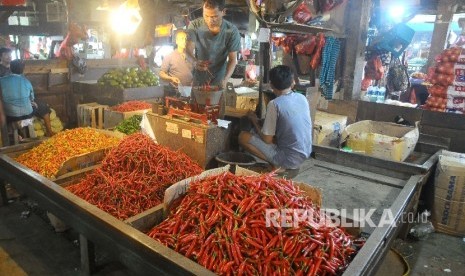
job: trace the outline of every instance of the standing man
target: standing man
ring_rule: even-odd
[[[161,66],[161,70],[159,74],[161,79],[171,83],[173,86],[178,87],[180,84],[184,86],[191,86],[193,77],[192,72],[194,65],[194,61],[192,57],[186,54],[187,33],[183,31],[179,31],[176,35],[176,43],[177,47],[176,50],[164,58]]]
[[[297,174],[302,163],[310,156],[312,149],[312,125],[308,101],[303,95],[293,92],[294,78],[291,68],[282,64],[271,69],[269,72],[271,87],[276,98],[268,103],[265,119],[263,127],[259,126],[258,119],[255,113],[250,110],[247,115],[253,126],[252,131],[241,131],[239,138],[239,143],[244,149],[258,157],[271,163],[274,169],[280,168],[283,171],[287,171],[290,177],[291,172]]]
[[[241,48],[239,29],[231,23],[223,19],[225,12],[225,0],[203,0],[203,18],[196,19],[189,24],[188,29],[188,53],[196,58],[194,73],[194,85],[203,85],[207,84],[214,85],[218,85],[224,88],[227,82],[233,73],[237,62],[237,53]]]

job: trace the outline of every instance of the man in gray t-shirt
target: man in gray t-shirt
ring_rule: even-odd
[[[233,73],[237,62],[237,53],[241,48],[239,31],[233,24],[223,19],[225,0],[204,0],[203,9],[203,17],[192,21],[188,27],[189,40],[188,47],[189,52],[193,57],[195,56],[197,60],[194,71],[194,85],[218,85],[225,87],[227,82]]]
[[[304,96],[291,90],[294,83],[291,69],[287,66],[279,65],[269,71],[271,85],[273,92],[277,97],[268,103],[264,124],[262,128],[260,128],[256,114],[252,111],[247,114],[254,127],[251,132],[246,131],[242,131],[239,136],[239,144],[246,150],[262,159],[271,163],[275,168],[292,169],[298,169],[303,162],[310,156],[312,149],[312,127],[308,102]]]
[[[193,77],[192,73],[194,61],[190,56],[186,54],[186,47],[187,33],[181,31],[176,34],[176,41],[177,49],[163,59],[159,75],[162,80],[169,82],[176,87],[180,84],[184,86],[191,86]]]

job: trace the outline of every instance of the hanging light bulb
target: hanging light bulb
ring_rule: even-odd
[[[142,18],[139,12],[138,0],[129,0],[124,3],[116,10],[112,12],[110,16],[111,20],[111,24],[114,31],[124,35],[128,35],[132,34],[136,31],[142,20]]]

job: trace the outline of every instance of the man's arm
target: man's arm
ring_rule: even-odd
[[[180,83],[180,81],[177,77],[173,77],[168,74],[164,71],[160,71],[159,74],[159,76],[161,79],[171,83],[176,84],[176,85]]]
[[[223,87],[226,87],[226,85],[229,80],[234,72],[234,70],[237,64],[237,51],[232,51],[234,52],[229,52],[228,56],[228,60],[225,77],[224,78],[222,82]]]
[[[247,115],[249,119],[252,123],[254,127],[255,131],[265,143],[270,144],[274,143],[273,142],[274,135],[267,135],[263,133],[261,128],[259,124],[258,123],[258,118],[255,112],[251,111],[250,110],[247,114]]]

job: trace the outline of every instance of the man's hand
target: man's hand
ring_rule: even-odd
[[[179,87],[178,86],[181,82],[179,78],[175,77],[171,77],[171,82],[175,87]]]
[[[247,116],[250,121],[251,121],[254,126],[258,126],[258,118],[255,112],[251,110],[250,109],[247,113]]]
[[[195,64],[195,68],[199,71],[206,71],[208,70],[208,66],[212,63],[211,62],[207,60],[203,61],[202,60],[198,60]]]
[[[219,87],[223,89],[227,87],[227,81],[225,78],[220,84],[221,87]]]

